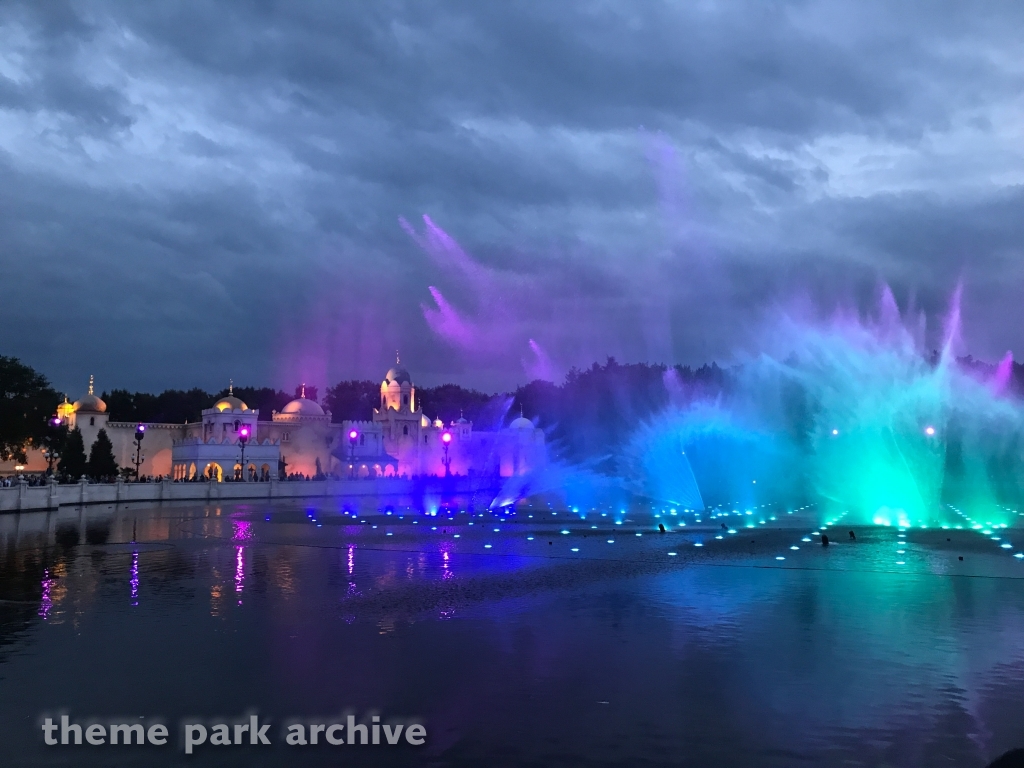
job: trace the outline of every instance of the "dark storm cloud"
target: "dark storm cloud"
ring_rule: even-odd
[[[380,374],[397,347],[420,380],[500,387],[603,357],[691,362],[724,359],[756,337],[766,315],[788,302],[865,303],[884,280],[937,321],[958,279],[965,282],[967,338],[980,356],[1024,347],[1016,295],[1021,288],[1022,70],[1017,38],[1024,16],[1020,3],[732,3],[224,2],[163,3],[69,2],[6,4],[0,10],[0,253],[3,262],[5,353],[21,355],[74,393],[92,371],[103,386],[215,386],[228,377],[278,384]]]

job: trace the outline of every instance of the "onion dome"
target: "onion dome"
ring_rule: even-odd
[[[222,398],[215,402],[212,407],[222,412],[228,410],[248,410],[248,406],[241,400],[233,395],[233,380],[229,380],[229,387],[228,396]]]
[[[91,374],[87,394],[75,402],[74,407],[76,412],[89,413],[105,413],[107,408],[105,402],[100,398],[94,394],[94,379]]]
[[[281,412],[283,414],[302,416],[324,416],[325,413],[322,407],[314,401],[301,397],[293,400],[284,406]]]

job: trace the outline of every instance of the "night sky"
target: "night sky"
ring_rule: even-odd
[[[322,386],[344,378],[381,378],[398,350],[419,384],[459,383],[494,391],[613,356],[622,361],[727,363],[752,350],[781,311],[826,316],[838,306],[867,312],[885,282],[903,307],[921,309],[934,336],[959,281],[964,285],[964,353],[995,360],[1008,349],[1024,357],[1024,118],[1024,3],[1018,2],[456,2],[46,2],[0,4],[0,354],[17,355],[76,397],[95,373],[99,389],[221,388],[228,380],[293,388],[301,380]]]

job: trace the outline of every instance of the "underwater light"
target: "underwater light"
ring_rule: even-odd
[[[775,558],[777,561],[781,561],[785,560],[785,558],[784,556],[778,556]]]
[[[790,547],[790,550],[796,551],[799,550],[799,547],[794,545]]]
[[[736,529],[728,529],[728,531],[726,531],[730,534],[734,534],[737,532]]]
[[[1021,553],[1019,552],[1013,555],[1014,557],[1019,559],[1024,558],[1024,553]]]
[[[675,552],[668,552],[667,554],[670,556],[677,556],[677,553]]]
[[[831,432],[833,436],[837,436],[839,434],[839,430],[834,428]]]
[[[568,530],[562,530],[559,532],[563,535],[567,535],[571,532]]]
[[[579,548],[572,548],[571,551],[574,552],[578,552],[579,550]]]
[[[934,436],[936,432],[936,431],[934,427],[930,425],[926,427],[924,431],[926,435],[930,436]]]
[[[693,545],[696,547],[703,547],[703,544],[699,542],[698,542]]]
[[[1008,549],[1012,549],[1012,545],[1008,543],[1005,543],[1001,545],[1001,548]]]
[[[492,545],[488,544],[485,544],[484,547],[487,548],[492,548]]]
[[[532,536],[530,536],[526,538],[528,539],[526,540],[530,541],[534,540],[534,537]]]

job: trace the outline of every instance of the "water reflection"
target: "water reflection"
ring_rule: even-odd
[[[280,718],[344,706],[393,709],[423,716],[438,735],[422,759],[445,765],[508,764],[508,753],[524,763],[760,766],[831,765],[977,765],[1024,740],[1017,713],[1024,704],[1024,567],[986,538],[965,531],[961,540],[910,535],[914,572],[891,573],[893,533],[858,532],[856,544],[800,549],[790,570],[764,565],[806,532],[763,530],[667,558],[667,538],[623,532],[614,548],[587,526],[562,537],[563,521],[541,529],[533,520],[469,526],[467,516],[446,523],[447,532],[392,519],[385,525],[309,522],[305,508],[85,509],[0,518],[0,681],[0,741],[36,758],[37,734],[24,724],[49,707],[94,713],[135,710],[174,718],[196,712],[231,713],[255,706]],[[296,765],[292,754],[269,751],[266,765]],[[86,766],[102,761],[82,752]],[[155,763],[172,765],[174,753]]]
[[[237,601],[237,605],[242,605],[242,593],[244,589],[245,576],[244,547],[240,546],[236,546],[234,586]]]
[[[138,606],[139,574],[138,562],[139,554],[137,550],[132,552],[132,560],[130,574],[130,594],[131,604],[133,607]]]
[[[49,577],[49,570],[44,568],[44,578],[41,583],[42,591],[38,615],[45,620],[49,618],[49,614],[53,607],[53,599],[52,590],[57,581]]]

